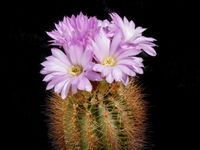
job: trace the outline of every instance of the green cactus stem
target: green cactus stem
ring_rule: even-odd
[[[76,94],[72,96],[71,94],[63,101],[58,94],[53,94],[48,102],[49,129],[50,137],[52,138],[52,142],[56,150],[139,150],[143,149],[144,145],[145,135],[144,137],[146,114],[145,110],[146,105],[143,99],[143,95],[139,86],[132,80],[127,87],[120,83],[116,83],[108,84],[104,80],[97,84],[91,93],[83,91],[80,91]]]

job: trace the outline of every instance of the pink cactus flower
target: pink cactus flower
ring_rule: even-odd
[[[47,32],[47,34],[54,40],[51,40],[52,44],[53,45],[57,45],[61,47],[67,47],[71,45],[77,45],[86,46],[95,35],[98,34],[99,28],[98,23],[99,25],[97,18],[95,17],[91,17],[89,18],[81,13],[80,14],[76,16],[72,15],[71,18],[67,17],[64,17],[63,21],[61,21],[57,24],[55,24],[56,29],[50,32]]]
[[[55,92],[59,94],[59,92],[64,100],[67,96],[70,89],[70,87],[73,95],[77,92],[77,89],[82,90],[84,90],[89,92],[92,90],[92,86],[89,80],[96,81],[100,81],[101,79],[100,75],[97,73],[91,70],[92,68],[92,62],[91,64],[92,56],[92,52],[89,50],[85,50],[84,51],[82,47],[75,46],[71,46],[70,49],[66,50],[68,51],[67,55],[60,50],[55,48],[52,49],[52,55],[46,58],[46,60],[41,65],[45,67],[41,70],[41,74],[45,74],[46,75],[43,81],[49,82],[46,89],[49,90],[53,88]]]
[[[156,46],[153,42],[156,40],[153,38],[143,36],[142,33],[147,29],[145,29],[141,27],[135,27],[135,23],[132,21],[127,21],[129,20],[125,17],[122,19],[118,14],[114,13],[110,14],[110,15],[112,19],[112,23],[110,26],[110,31],[111,33],[115,32],[116,34],[120,32],[123,36],[122,38],[122,42],[121,47],[124,49],[136,49],[140,51],[141,52],[143,51],[152,56],[156,56],[156,52],[153,47]]]
[[[143,72],[143,68],[142,59],[134,56],[138,54],[138,50],[127,50],[123,49],[120,47],[121,39],[121,34],[118,34],[114,36],[112,40],[106,36],[105,32],[101,31],[99,35],[95,37],[95,39],[92,45],[94,53],[95,60],[98,62],[94,65],[93,70],[97,72],[100,72],[103,78],[105,77],[105,78],[108,83],[112,83],[114,81],[121,81],[126,85],[127,85],[129,76],[135,76],[136,74],[137,73],[142,74]]]

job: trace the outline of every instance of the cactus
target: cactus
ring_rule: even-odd
[[[143,148],[145,139],[144,136],[146,115],[145,110],[146,103],[143,100],[143,95],[140,86],[132,79],[126,87],[121,83],[117,82],[109,84],[105,81],[98,82],[93,82],[94,88],[92,92],[80,91],[73,95],[70,93],[66,99],[62,100],[58,94],[53,94],[50,98],[48,102],[48,107],[49,125],[50,135],[52,138],[52,142],[56,150],[130,150],[139,150]]]
[[[41,64],[43,68],[40,73],[46,76],[42,80],[48,83],[46,89],[54,91],[48,102],[49,129],[52,140],[56,150],[140,150],[144,148],[144,137],[146,114],[146,104],[143,100],[142,90],[136,81],[136,74],[143,74],[143,69],[144,65],[140,53],[144,52],[151,56],[156,56],[156,52],[154,48],[156,46],[154,38],[142,36],[142,34],[145,29],[141,27],[136,27],[133,21],[129,21],[126,17],[121,18],[118,14],[114,12],[110,14],[111,20],[100,20],[95,17],[84,16],[81,12],[78,16],[66,17],[55,26],[55,30],[46,33],[52,38],[51,43],[54,47],[51,50],[52,55],[47,57],[45,61]]]

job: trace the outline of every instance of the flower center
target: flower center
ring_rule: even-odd
[[[110,56],[109,56],[105,58],[103,62],[103,65],[108,66],[114,66],[116,63],[116,61],[114,60],[115,59]]]
[[[83,69],[81,66],[77,65],[73,65],[69,70],[69,73],[74,76],[76,76],[82,73]]]

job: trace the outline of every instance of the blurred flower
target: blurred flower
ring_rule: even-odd
[[[97,81],[101,80],[101,78],[99,74],[91,70],[92,68],[92,62],[91,64],[92,56],[92,52],[89,50],[85,50],[84,52],[83,48],[76,46],[71,46],[68,50],[67,54],[63,53],[61,50],[54,48],[52,50],[52,55],[46,58],[46,60],[41,65],[45,67],[41,70],[41,73],[46,75],[43,81],[49,82],[46,89],[49,90],[53,88],[56,93],[61,93],[61,96],[63,99],[66,98],[71,87],[72,94],[75,94],[77,91],[77,89],[82,90],[89,91],[89,93],[92,89],[92,86],[89,80]]]
[[[114,33],[118,34],[119,32],[123,35],[122,40],[121,47],[124,49],[131,49],[138,50],[138,53],[142,52],[142,50],[146,52],[148,54],[152,56],[156,56],[156,53],[153,47],[156,46],[153,42],[156,40],[153,38],[143,36],[142,33],[147,29],[145,29],[141,27],[135,27],[135,25],[133,21],[127,21],[129,20],[125,17],[122,19],[118,14],[114,13],[113,13],[111,14],[110,14],[112,19],[112,23],[110,26],[110,33],[116,32]]]
[[[112,83],[114,80],[117,81],[121,81],[126,85],[127,85],[129,76],[135,76],[137,72],[138,73],[141,74],[143,73],[142,66],[143,68],[142,59],[138,57],[134,57],[139,53],[137,51],[131,50],[127,50],[123,49],[120,47],[121,39],[121,34],[118,34],[114,36],[112,40],[106,36],[105,32],[102,31],[98,36],[96,36],[94,41],[92,44],[92,48],[93,46],[95,60],[98,62],[94,65],[93,70],[101,73],[102,77],[106,77],[105,78],[108,83]]]
[[[89,18],[81,13],[75,17],[76,16],[72,15],[71,18],[67,17],[64,17],[63,21],[61,21],[57,24],[55,24],[56,29],[50,32],[47,32],[47,34],[54,40],[51,40],[52,44],[53,45],[57,45],[63,47],[67,47],[73,45],[80,45],[85,47],[96,34],[98,34],[99,27],[98,26],[98,21],[96,17],[91,17]]]

